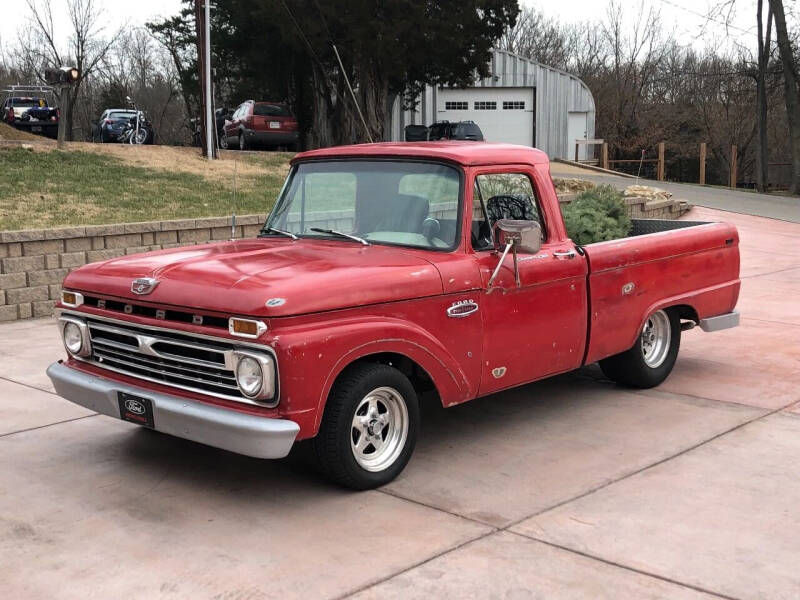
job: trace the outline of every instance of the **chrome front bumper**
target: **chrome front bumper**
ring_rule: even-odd
[[[47,372],[58,394],[74,403],[108,416],[120,418],[118,393],[123,392],[151,399],[153,407],[155,429],[161,432],[244,455],[260,458],[282,458],[288,454],[299,431],[299,426],[293,421],[246,414],[171,395],[156,392],[88,374],[58,362],[50,365]]]
[[[714,332],[738,326],[740,322],[740,316],[738,312],[734,311],[729,313],[699,320],[698,326],[705,332]]]

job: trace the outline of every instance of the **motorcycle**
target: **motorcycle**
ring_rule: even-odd
[[[147,143],[152,133],[152,124],[145,118],[143,113],[137,109],[130,97],[127,97],[129,104],[133,105],[136,115],[130,118],[125,128],[118,138],[119,143],[139,144],[139,145]]]

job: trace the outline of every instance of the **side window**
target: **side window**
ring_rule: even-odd
[[[491,232],[495,222],[502,219],[529,220],[537,221],[541,225],[544,237],[546,238],[545,224],[542,219],[539,204],[529,177],[520,173],[491,173],[477,176],[475,180],[472,237],[473,249],[480,250],[492,248]],[[477,203],[481,204],[480,208],[483,215],[480,220],[476,220],[477,210]]]

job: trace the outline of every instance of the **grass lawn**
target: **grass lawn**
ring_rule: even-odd
[[[202,159],[196,149],[159,147],[127,147],[119,145],[72,144],[66,152],[51,148],[0,148],[0,230],[6,230],[218,216],[264,213],[270,210],[283,182],[291,155],[284,153],[268,153],[241,155],[231,152],[225,153],[223,159],[211,162]]]

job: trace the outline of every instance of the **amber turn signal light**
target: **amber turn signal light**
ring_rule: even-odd
[[[229,320],[229,333],[234,336],[250,338],[257,338],[267,330],[266,324],[258,320],[247,319],[232,317]]]
[[[84,300],[83,295],[77,292],[62,290],[61,295],[61,302],[64,306],[68,307],[73,308],[77,307],[83,304]]]

